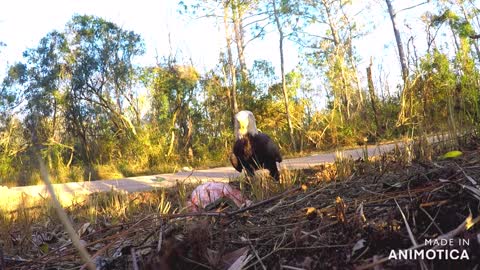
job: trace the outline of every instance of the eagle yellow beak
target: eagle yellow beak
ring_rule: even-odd
[[[247,134],[248,130],[247,128],[248,126],[248,121],[239,121],[239,133],[242,134]]]

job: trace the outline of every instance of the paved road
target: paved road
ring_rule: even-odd
[[[232,167],[220,167],[202,170],[196,170],[189,172],[180,172],[173,174],[164,174],[134,177],[111,180],[103,180],[88,182],[74,182],[62,184],[54,184],[54,188],[59,197],[62,202],[70,202],[82,196],[97,192],[102,192],[114,190],[129,192],[135,192],[151,190],[157,188],[163,188],[175,186],[177,181],[184,181],[187,183],[195,182],[220,181],[224,182],[239,175]],[[364,155],[364,147],[355,149],[328,153],[316,154],[304,157],[288,159],[284,160],[280,165],[281,168],[295,169],[308,168],[317,165],[334,161],[337,155],[356,159]],[[48,197],[48,193],[44,185],[33,186],[13,187],[12,188],[0,187],[0,196],[3,197],[3,201],[14,201],[6,198],[10,197],[18,197],[24,194],[32,198],[43,198]],[[368,155],[372,157],[391,150],[395,147],[395,143],[391,143],[375,146],[368,146]],[[396,143],[401,147],[404,143]]]

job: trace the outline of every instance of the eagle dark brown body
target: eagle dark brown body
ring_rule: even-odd
[[[233,149],[233,153],[230,158],[231,163],[236,170],[241,172],[244,167],[249,176],[253,176],[255,171],[263,168],[269,170],[270,174],[275,180],[279,181],[279,173],[276,162],[281,162],[282,160],[279,149],[270,138],[268,135],[259,132],[255,135],[247,134],[236,140]]]

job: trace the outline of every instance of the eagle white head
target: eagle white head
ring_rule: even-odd
[[[240,139],[248,134],[252,135],[256,135],[258,132],[256,125],[255,118],[252,112],[250,111],[245,110],[238,112],[235,116],[234,130],[236,139]]]

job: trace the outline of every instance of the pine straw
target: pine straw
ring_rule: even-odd
[[[152,214],[138,217],[135,221],[113,226],[96,226],[95,230],[82,236],[99,269],[227,269],[233,260],[248,249],[251,258],[244,269],[455,269],[473,269],[480,264],[479,238],[480,228],[477,224],[467,230],[465,222],[470,215],[474,223],[478,222],[480,193],[478,182],[480,178],[480,139],[469,137],[461,148],[464,155],[458,158],[431,162],[414,162],[408,164],[392,155],[386,155],[373,162],[357,161],[353,163],[353,174],[343,179],[335,175],[335,168],[325,166],[303,171],[305,184],[309,189],[293,188],[269,199],[258,202],[246,209],[237,210],[226,208],[218,212],[172,214],[163,216]],[[466,249],[470,257],[469,261],[437,260],[388,260],[390,250],[415,248],[424,249],[424,240],[437,238],[469,239],[470,245],[450,248]],[[6,257],[8,266],[14,269],[56,269],[77,268],[82,265],[75,249],[67,243],[63,246],[35,258]]]

